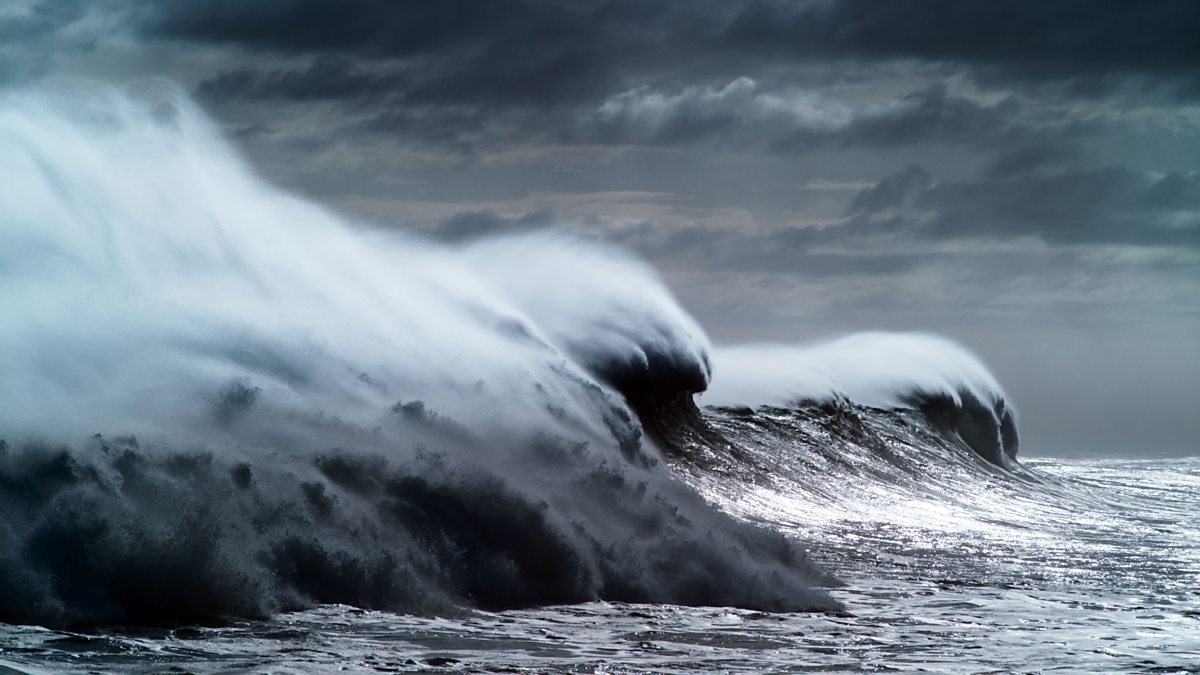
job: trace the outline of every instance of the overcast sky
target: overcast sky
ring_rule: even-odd
[[[530,2],[503,0],[414,2],[301,0],[7,1],[0,4],[0,85],[17,87],[46,78],[95,77],[119,83],[150,75],[169,76],[191,92],[265,176],[373,227],[419,229],[450,241],[530,228],[560,228],[618,243],[648,258],[716,341],[803,341],[849,331],[880,328],[935,331],[959,340],[985,357],[1021,410],[1025,452],[1200,452],[1200,1],[732,1],[727,0]]]

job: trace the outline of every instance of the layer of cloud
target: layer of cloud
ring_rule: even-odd
[[[935,182],[929,172],[919,167],[909,168],[860,193],[851,204],[852,227],[865,231],[907,229],[927,237],[942,238],[979,237],[992,238],[1036,237],[1053,244],[1108,244],[1200,247],[1200,173],[1171,172],[1162,174],[1121,167],[1072,168],[1048,172],[1036,171],[1036,162],[1022,172],[1009,165],[976,179]]]
[[[80,23],[87,13],[87,5],[79,0],[64,0],[60,2],[38,2],[30,0],[14,0],[0,7],[0,85],[25,82],[47,72],[54,52],[44,45],[54,40],[57,49],[79,49],[87,39],[73,31],[73,27]]]
[[[319,0],[290,0],[266,3],[208,0],[161,3],[142,16],[141,33],[149,38],[205,43],[316,59],[348,59],[375,72],[369,76],[356,72],[338,95],[345,97],[367,96],[378,90],[376,77],[391,81],[393,92],[402,84],[404,101],[456,105],[506,104],[539,105],[575,99],[603,90],[614,72],[610,44],[636,19],[661,12],[627,3],[555,3],[520,1],[501,3],[473,0],[398,4],[382,0],[330,3]],[[335,68],[313,72],[311,65],[287,72],[262,72],[251,66],[241,66],[220,76],[226,83],[237,81],[250,83],[235,88],[238,94],[287,95],[298,78],[309,82],[299,91],[328,90],[329,84],[315,82],[338,74]]]
[[[915,82],[964,74],[986,86],[1058,82],[1053,100],[1095,99],[1099,92],[1123,91],[1144,108],[1147,82],[1178,95],[1200,92],[1200,55],[1191,36],[1200,30],[1200,11],[1190,2],[1128,3],[1098,11],[1088,2],[1057,0],[1045,3],[871,2],[839,0],[833,2],[645,3],[628,0],[590,0],[574,3],[467,0],[415,5],[369,0],[332,4],[315,0],[283,0],[265,3],[185,0],[145,6],[130,14],[140,40],[216,46],[230,50],[228,67],[208,76],[198,88],[213,104],[235,101],[336,101],[374,120],[367,128],[451,142],[483,137],[513,141],[545,139],[664,144],[699,141],[800,151],[828,144],[892,147],[924,142],[968,144],[1027,142],[1029,134],[1087,131],[1090,115],[1062,107],[1063,120],[1033,122],[1021,114],[1029,102],[1011,95],[984,100],[952,93],[941,83],[851,102],[815,91],[852,73],[864,83],[882,76],[879,64],[899,64]],[[252,53],[273,54],[277,61],[266,66],[237,56]]]
[[[746,5],[723,34],[726,44],[768,55],[823,59],[842,58],[873,61],[901,59],[966,67],[982,81],[1024,82],[1054,80],[1067,83],[1077,94],[1107,93],[1131,80],[1160,85],[1176,95],[1200,96],[1200,14],[1200,6],[1189,0],[1097,4],[1088,0],[1048,0],[1037,2],[960,2],[956,0],[927,0],[920,2],[876,2],[872,0],[841,0],[825,3],[801,3],[760,0]]]
[[[785,88],[773,90],[745,76],[721,86],[689,86],[677,91],[663,91],[644,86],[613,95],[579,123],[573,137],[591,142],[666,145],[709,143],[727,147],[764,149],[777,152],[801,152],[830,146],[847,147],[890,148],[924,143],[982,148],[1061,144],[1099,132],[1099,125],[1086,119],[1039,125],[1022,120],[1023,103],[1012,95],[990,105],[950,93],[944,84],[934,83],[896,99],[850,104],[813,91]]]

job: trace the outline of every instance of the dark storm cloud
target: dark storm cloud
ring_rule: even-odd
[[[138,12],[136,26],[144,39],[212,45],[230,50],[228,66],[203,78],[198,91],[210,102],[329,102],[345,104],[373,119],[360,128],[369,131],[403,130],[408,141],[459,144],[481,136],[504,142],[541,141],[655,145],[712,144],[723,147],[798,152],[831,147],[893,148],[928,143],[976,148],[1050,145],[1050,137],[1080,136],[1096,130],[1094,122],[1067,117],[1049,124],[1028,119],[1022,98],[1011,95],[985,103],[953,93],[930,77],[972,72],[979,81],[1058,79],[1071,85],[1059,95],[1096,95],[1091,82],[1131,76],[1171,80],[1179,91],[1200,86],[1198,3],[1182,2],[1104,4],[1104,12],[1089,2],[966,3],[941,0],[886,2],[639,2],[635,0],[590,0],[568,3],[539,0],[451,0],[433,3],[401,3],[373,0],[330,3],[322,0],[181,0],[149,5]],[[912,63],[929,83],[882,107],[837,110],[841,103],[797,96],[821,83],[797,76],[797,68],[815,65],[844,76],[851,61],[870,72],[872,62]],[[238,55],[268,53],[280,59],[268,66]],[[649,115],[647,103],[662,107]]]
[[[593,0],[569,3],[528,0],[446,0],[434,3],[398,3],[381,0],[326,2],[322,0],[268,0],[260,2],[182,0],[156,4],[142,16],[142,31],[151,36],[305,55],[336,54],[400,61],[429,56],[438,77],[429,79],[422,94],[431,99],[479,101],[521,95],[537,101],[588,98],[623,80],[626,87],[654,83],[637,78],[686,74],[688,64],[713,76],[727,66],[753,72],[798,59],[809,61],[912,61],[966,67],[984,79],[1019,80],[1071,79],[1082,94],[1093,84],[1128,75],[1195,84],[1200,78],[1200,4],[1187,0],[1144,2],[1095,2],[1088,0],[1025,0],[1002,2],[836,0],[831,2],[703,2],[649,3],[632,0]]]
[[[1005,171],[988,170],[975,179],[939,181],[924,167],[911,166],[858,193],[847,208],[847,219],[822,226],[792,226],[750,233],[709,231],[693,238],[691,246],[641,251],[658,258],[681,257],[699,269],[826,279],[886,277],[895,278],[931,265],[956,266],[973,259],[966,269],[975,268],[981,260],[1004,259],[1010,267],[1031,254],[941,247],[942,242],[977,240],[1010,240],[1033,237],[1053,246],[1103,245],[1186,249],[1200,247],[1200,173],[1149,173],[1122,167],[1058,168],[1058,153],[1033,149],[1021,149],[1001,159]],[[1054,248],[1037,253],[1037,263],[1083,264],[1071,249]],[[1194,268],[1194,263],[1170,258],[1151,264],[1168,266],[1173,273]],[[1002,265],[990,270],[996,279],[1004,276]]]
[[[396,73],[377,73],[361,68],[345,58],[333,56],[319,56],[305,67],[292,69],[279,68],[258,70],[247,68],[226,70],[201,82],[198,88],[199,93],[205,97],[222,100],[241,99],[269,100],[280,99],[300,101],[329,100],[378,96],[383,97],[389,89],[406,84],[404,78]]]
[[[1026,170],[990,171],[978,179],[934,182],[928,172],[916,166],[896,175],[857,195],[849,210],[853,217],[846,227],[852,231],[908,229],[923,236],[939,238],[1005,238],[1035,236],[1051,244],[1117,244],[1141,246],[1200,246],[1200,174],[1175,172],[1157,174],[1120,167],[1072,168],[1047,173],[1033,170],[1040,164],[1034,162]]]
[[[155,42],[201,44],[225,50],[224,67],[199,77],[198,89],[208,102],[238,102],[248,109],[320,102],[333,104],[328,133],[386,134],[403,142],[430,143],[474,157],[479,144],[594,144],[732,149],[779,156],[904,148],[929,153],[948,147],[977,153],[976,178],[938,181],[930,171],[912,166],[851,199],[843,224],[823,229],[800,228],[771,244],[798,251],[812,242],[913,231],[928,237],[1039,237],[1060,243],[1196,244],[1195,174],[1086,166],[1092,140],[1112,134],[1115,123],[1094,106],[1058,105],[1071,96],[1103,93],[1088,83],[1128,79],[1169,83],[1177,93],[1200,82],[1200,3],[1174,0],[1151,3],[1100,3],[1083,0],[995,2],[857,0],[645,3],[634,0],[590,0],[568,3],[533,0],[451,0],[435,3],[399,3],[377,0],[330,3],[323,0],[182,0],[147,5],[133,15],[139,36]],[[829,88],[796,70],[815,64],[835,73],[853,70],[870,82],[872,68],[884,63],[902,79],[873,94],[854,88]],[[520,227],[512,218],[470,212],[443,224],[444,236],[460,237]],[[688,250],[686,238],[636,234],[636,227],[620,233],[658,252],[667,238]],[[1064,85],[1051,96],[1028,85],[1049,80]],[[984,91],[961,87],[961,74],[972,78]],[[262,120],[246,119],[243,128],[256,129]],[[286,116],[272,126],[285,133]]]
[[[156,38],[208,43],[301,57],[334,56],[372,64],[371,70],[385,71],[395,92],[408,102],[458,104],[546,104],[589,98],[610,88],[619,54],[614,51],[627,33],[636,33],[636,22],[654,19],[665,11],[640,2],[562,3],[526,1],[451,0],[433,3],[399,3],[376,0],[329,2],[322,0],[276,0],[250,3],[220,0],[161,3],[143,18],[142,33]],[[311,66],[288,71],[260,71],[247,66],[225,74],[225,78],[249,83],[231,90],[234,94],[288,95],[290,81],[305,79],[322,92],[338,86],[344,98],[379,92],[375,79],[356,77],[347,85],[312,84],[314,76],[338,77],[336,69],[313,72]]]
[[[963,2],[959,0],[901,0],[883,3],[872,0],[839,0],[827,3],[757,2],[749,3],[729,25],[724,37],[728,47],[756,52],[766,57],[877,60],[901,59],[968,66],[983,80],[1021,81],[1055,79],[1076,81],[1078,92],[1124,75],[1194,86],[1200,78],[1200,4],[1190,0],[1160,0],[1153,2],[1098,2],[1094,0],[1018,0],[1014,2]]]
[[[76,0],[29,2],[22,8],[20,3],[15,3],[10,12],[0,16],[0,39],[6,41],[34,41],[51,34],[78,19],[83,13],[86,5]]]
[[[504,216],[492,210],[459,212],[439,224],[431,233],[439,238],[448,241],[463,241],[498,235],[522,232],[550,227],[554,222],[554,216],[549,212],[543,210],[517,216]]]
[[[58,44],[53,44],[61,31],[78,21],[85,13],[87,5],[77,0],[47,1],[38,2],[13,2],[4,12],[0,12],[0,85],[26,81],[44,72],[51,57],[56,49],[76,49],[80,47],[77,40],[58,40]]]
[[[815,279],[836,279],[852,277],[865,277],[877,280],[881,277],[892,277],[946,259],[945,255],[937,253],[814,251],[798,241],[805,241],[809,238],[805,235],[798,240],[787,231],[778,235],[762,237],[713,250],[707,262],[715,269],[758,274],[778,274]]]
[[[932,176],[925,168],[912,165],[903,171],[887,177],[871,188],[862,191],[856,195],[849,208],[849,214],[872,213],[895,209],[910,205],[918,194],[932,183]]]
[[[322,0],[266,0],[255,2],[236,0],[185,0],[157,4],[144,19],[144,29],[151,34],[200,42],[232,44],[249,48],[303,53],[322,52],[361,52],[393,56],[404,56],[443,48],[505,30],[508,21],[521,19],[520,13],[509,11],[502,2],[449,0],[433,3],[398,3],[388,0],[362,0],[343,2],[330,2]]]
[[[1082,157],[1084,152],[1075,144],[1062,141],[1053,141],[1042,144],[1019,146],[1002,154],[991,162],[985,169],[985,173],[994,178],[1003,178],[1019,174],[1061,167]]]

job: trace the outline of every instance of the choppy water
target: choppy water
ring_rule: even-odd
[[[711,608],[598,603],[447,618],[420,618],[330,605],[265,621],[161,631],[76,633],[17,626],[0,626],[0,664],[17,671],[390,672],[709,672],[890,671],[955,672],[1200,672],[1200,458],[1161,460],[1029,459],[1030,480],[1001,479],[950,495],[875,489],[872,497],[847,492],[841,512],[770,486],[714,481],[701,486],[711,498],[733,510],[818,543],[811,552],[848,582],[834,593],[848,608],[847,615],[779,614]]]

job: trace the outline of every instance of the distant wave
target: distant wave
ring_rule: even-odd
[[[255,178],[206,118],[170,84],[145,82],[122,89],[85,85],[0,96],[0,172],[10,181],[0,196],[0,547],[0,621],[56,625],[173,623],[255,616],[323,602],[430,613],[600,600],[743,606],[776,611],[839,609],[822,587],[838,583],[811,562],[799,543],[721,512],[669,471],[659,447],[679,458],[692,439],[707,453],[726,453],[721,430],[695,406],[692,395],[713,385],[703,402],[743,405],[892,392],[873,404],[913,406],[993,463],[1015,455],[1015,421],[994,380],[977,362],[929,338],[911,353],[883,359],[906,369],[825,372],[836,360],[756,349],[716,350],[647,266],[612,248],[544,234],[486,240],[449,248],[403,234],[358,226]],[[893,339],[876,337],[838,347],[864,359]],[[815,372],[834,384],[806,385]],[[983,442],[996,429],[997,453]]]
[[[767,405],[790,407],[805,403],[821,403],[845,400],[864,406],[883,409],[908,408],[922,411],[931,422],[954,434],[979,455],[996,464],[1005,466],[1016,457],[1019,445],[1016,412],[998,382],[977,357],[958,344],[942,337],[924,334],[870,332],[807,345],[746,345],[717,349],[714,358],[718,374],[712,387],[700,398],[705,405],[753,407]]]

